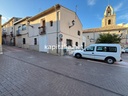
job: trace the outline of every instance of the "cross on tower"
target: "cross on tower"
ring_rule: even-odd
[[[109,1],[109,0],[108,1],[108,6],[110,2]]]

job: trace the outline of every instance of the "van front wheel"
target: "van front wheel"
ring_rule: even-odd
[[[110,57],[108,58],[106,58],[105,61],[109,64],[113,64],[115,62],[114,58]]]
[[[81,58],[82,57],[81,54],[77,53],[75,55],[76,58]]]

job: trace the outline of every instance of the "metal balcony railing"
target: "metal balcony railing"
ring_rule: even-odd
[[[17,30],[16,33],[17,36],[21,36],[20,31],[21,30]]]
[[[41,26],[37,28],[39,28],[39,34],[42,35],[46,33],[46,27],[45,26]]]

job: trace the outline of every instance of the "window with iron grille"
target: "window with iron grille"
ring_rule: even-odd
[[[78,35],[80,36],[80,31],[78,31]]]
[[[50,21],[50,27],[54,26],[53,25],[53,21]]]
[[[34,45],[37,45],[37,38],[34,38]]]
[[[78,46],[78,42],[76,42],[76,46]]]
[[[71,39],[68,39],[66,40],[67,46],[72,46],[72,40]]]
[[[23,24],[22,26],[22,30],[26,30],[26,24]]]
[[[26,44],[26,41],[24,37],[23,40],[23,44]]]

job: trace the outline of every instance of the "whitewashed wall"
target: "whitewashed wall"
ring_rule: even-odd
[[[75,45],[75,43],[78,42],[78,45],[81,46],[83,41],[82,38],[83,40],[82,36],[83,38],[82,33],[82,25],[79,19],[75,13],[76,12],[74,12],[63,7],[61,7],[60,12],[60,30],[63,35],[63,44],[67,43],[66,42],[66,39],[71,39],[73,43],[74,47]],[[72,24],[73,19],[75,21],[75,25],[70,28],[68,27],[71,26]],[[80,31],[80,36],[78,35],[78,31]]]

